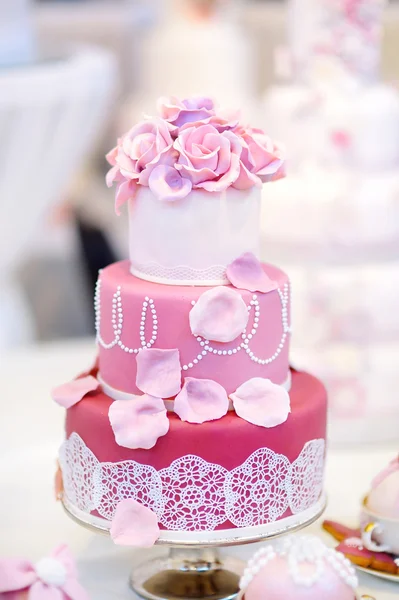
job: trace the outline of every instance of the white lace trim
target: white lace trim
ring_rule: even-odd
[[[237,527],[247,527],[271,523],[282,517],[288,508],[295,514],[307,510],[317,503],[322,493],[325,443],[321,438],[307,443],[295,461],[291,464],[288,458],[265,448],[258,449],[241,465],[230,471],[219,465],[207,462],[200,457],[193,455],[184,456],[172,462],[170,466],[159,471],[148,465],[144,465],[132,460],[116,463],[100,463],[78,435],[74,433],[63,444],[60,451],[60,464],[63,474],[65,496],[69,503],[86,513],[96,510],[105,519],[112,520],[118,503],[125,498],[133,498],[157,513],[159,522],[170,531],[211,531],[228,520]]]
[[[247,328],[242,332],[241,341],[237,346],[232,347],[226,344],[223,350],[214,348],[209,341],[197,335],[195,340],[199,343],[198,354],[181,367],[185,372],[191,369],[208,355],[228,357],[244,351],[250,359],[260,365],[268,365],[276,360],[284,348],[291,330],[288,315],[288,307],[290,296],[290,284],[286,283],[282,289],[277,289],[281,305],[282,333],[274,353],[265,357],[256,356],[250,346],[258,331],[261,316],[260,305],[257,294],[253,294],[252,298],[247,307],[249,313],[253,312],[252,325],[248,324]],[[123,343],[122,338],[124,318],[121,286],[117,287],[112,299],[112,324],[114,336],[112,340],[104,341],[101,332],[101,276],[99,276],[96,286],[95,299],[95,324],[98,343],[105,349],[111,349],[116,346],[127,353],[136,354],[144,348],[150,348],[156,343],[158,332],[158,318],[154,300],[146,296],[143,301],[140,325],[139,329],[141,345],[135,348],[127,346]],[[148,311],[151,311],[152,325],[151,338],[146,338]],[[191,304],[187,312],[191,311]]]
[[[204,286],[225,285],[229,284],[226,274],[226,265],[214,265],[202,269],[198,269],[184,265],[169,267],[156,263],[151,263],[143,264],[131,262],[130,272],[138,278],[157,283],[165,283],[171,285],[195,285]]]

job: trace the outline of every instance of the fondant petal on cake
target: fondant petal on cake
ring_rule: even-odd
[[[160,201],[167,201],[167,202],[179,200],[184,198],[192,191],[192,184],[190,180],[183,177],[181,175],[175,168],[165,165],[158,165],[151,173],[149,177],[149,186],[154,195],[158,197]]]
[[[115,437],[117,445],[131,449],[149,449],[154,447],[159,437],[165,436],[169,429],[169,421],[165,407],[162,399],[146,395],[141,396],[137,396],[130,400],[116,401],[112,403],[109,409],[109,418]]]
[[[144,506],[135,500],[131,499],[127,499],[121,501],[118,505],[112,522],[110,531],[111,537],[115,544],[125,546],[134,546],[146,548],[153,546],[159,537],[160,533],[157,516],[152,510]]]
[[[289,393],[281,386],[275,384],[268,379],[260,378],[253,378],[241,385],[230,397],[237,415],[250,423],[267,428],[278,426],[286,421],[291,410]]]
[[[57,387],[52,390],[52,397],[55,402],[64,408],[69,409],[80,401],[89,393],[97,390],[100,385],[98,381],[95,377],[88,375],[89,376],[82,377]]]
[[[252,252],[247,252],[236,259],[227,267],[226,274],[230,282],[234,287],[248,290],[252,292],[258,292],[267,293],[276,290],[278,286],[277,282],[269,278],[257,257]]]
[[[141,350],[136,357],[137,365],[136,385],[143,393],[159,398],[168,398],[176,395],[181,390],[181,367],[179,353],[178,349],[158,349],[152,348]]]
[[[10,558],[8,559],[0,559],[0,593],[4,593],[21,590],[33,584],[37,578],[33,566],[29,560]]]
[[[137,192],[138,188],[138,184],[133,180],[126,180],[120,183],[119,182],[117,189],[115,197],[115,211],[118,216],[120,215],[120,209],[123,204],[127,202],[130,198],[134,198],[134,197]]]
[[[193,335],[201,336],[208,340],[222,342],[230,342],[242,334],[246,327],[248,322],[248,310],[244,301],[238,292],[226,286],[219,286],[203,292],[191,310],[189,314],[190,327]]]
[[[202,423],[206,421],[216,420],[221,418],[227,413],[229,405],[227,394],[223,387],[215,381],[204,379],[186,378],[181,392],[176,396],[174,404],[174,411],[182,420],[192,423]]]

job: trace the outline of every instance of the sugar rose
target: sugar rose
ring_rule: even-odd
[[[214,126],[208,124],[186,129],[180,132],[174,146],[180,155],[175,167],[185,178],[190,179],[194,188],[201,188],[210,192],[220,192],[231,186],[237,179],[240,173],[240,159],[243,148],[239,138],[230,131],[219,132]]]

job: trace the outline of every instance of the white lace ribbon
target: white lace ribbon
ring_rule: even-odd
[[[261,448],[253,453],[240,465],[230,471],[220,465],[208,462],[198,456],[188,455],[178,458],[167,467],[158,471],[154,467],[131,460],[115,463],[100,463],[78,434],[72,433],[61,448],[59,460],[63,475],[64,493],[69,504],[88,514],[95,510],[104,519],[111,521],[119,502],[127,498],[133,498],[156,513],[160,523],[169,531],[212,531],[228,520],[236,527],[250,527],[272,523],[281,518],[288,509],[295,515],[302,513],[317,504],[321,497],[323,485],[325,440],[318,439],[307,442],[298,457],[291,463],[287,457],[267,448]]]
[[[98,372],[97,378],[101,386],[104,393],[112,399],[116,401],[128,401],[133,399],[138,395],[119,390],[111,386],[105,382]],[[291,388],[291,371],[289,371],[286,380],[280,385],[289,392]],[[174,412],[174,400],[164,400],[164,404],[166,409],[171,412]],[[233,404],[231,400],[229,402],[229,411],[234,410]]]

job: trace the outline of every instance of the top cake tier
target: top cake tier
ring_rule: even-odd
[[[117,215],[125,201],[129,206],[129,240],[131,271],[136,277],[154,282],[176,285],[198,285],[209,286],[227,284],[226,269],[234,260],[247,253],[258,256],[260,231],[260,203],[262,183],[278,179],[284,175],[284,162],[281,150],[262,130],[241,126],[238,115],[217,110],[212,100],[205,98],[192,98],[181,101],[176,98],[161,98],[158,103],[158,114],[139,123],[118,140],[117,146],[106,156],[112,167],[107,176],[107,185],[117,184],[115,206]]]

